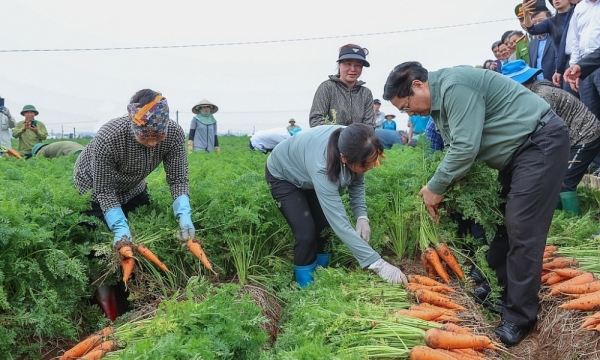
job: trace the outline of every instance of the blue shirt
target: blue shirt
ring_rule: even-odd
[[[420,134],[424,132],[426,128],[427,122],[429,121],[430,117],[429,115],[425,116],[417,115],[412,115],[409,120],[413,125],[413,134]]]
[[[427,136],[431,143],[431,148],[434,150],[443,150],[444,146],[444,143],[442,138],[437,132],[437,130],[435,124],[431,118],[430,118],[427,124],[425,132],[426,136]]]
[[[396,130],[396,122],[392,120],[393,121],[389,122],[386,120],[382,123],[382,129],[389,130]]]
[[[392,148],[394,144],[403,145],[402,139],[400,135],[397,131],[381,129],[375,129],[375,133],[381,142],[383,147],[387,150]]]
[[[536,68],[541,69],[542,69],[542,60],[545,47],[547,42],[548,37],[547,35],[544,39],[538,38],[538,48],[537,53]],[[541,73],[537,75],[537,79],[540,80],[544,80],[544,75],[542,71]]]

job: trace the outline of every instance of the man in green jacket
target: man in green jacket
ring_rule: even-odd
[[[535,324],[539,307],[538,293],[541,281],[542,261],[546,239],[566,168],[569,151],[569,135],[564,121],[553,112],[545,101],[519,84],[496,72],[464,66],[429,72],[418,62],[406,62],[394,67],[385,84],[383,98],[389,101],[401,111],[413,115],[431,116],[447,147],[446,155],[433,176],[419,193],[433,218],[437,220],[437,209],[443,201],[443,194],[452,183],[467,173],[475,160],[484,161],[488,166],[499,170],[499,180],[502,186],[502,196],[508,199],[504,205],[505,225],[499,228],[488,252],[488,263],[497,274],[499,282],[504,288],[501,299],[505,301],[502,311],[502,321],[494,331],[505,345],[512,346],[521,341]]]
[[[35,144],[46,139],[48,134],[45,125],[41,122],[35,119],[35,118],[39,113],[33,105],[26,105],[21,112],[21,116],[25,116],[25,120],[18,122],[12,133],[13,137],[19,140],[18,145],[18,152],[27,158],[31,157],[31,150]]]
[[[72,141],[59,141],[48,144],[46,143],[39,143],[33,146],[31,153],[32,157],[38,156],[36,157],[54,158],[62,156],[78,155],[84,148],[84,146],[76,142]]]

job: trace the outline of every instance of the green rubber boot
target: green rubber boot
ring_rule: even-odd
[[[576,191],[570,191],[566,192],[561,192],[560,197],[564,211],[568,211],[573,213],[576,215],[581,216],[581,212],[579,202],[578,196]]]

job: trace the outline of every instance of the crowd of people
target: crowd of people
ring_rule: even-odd
[[[502,320],[494,332],[508,347],[521,341],[532,328],[537,316],[543,252],[557,199],[569,199],[561,204],[576,213],[573,197],[577,184],[600,149],[600,124],[598,118],[600,78],[600,0],[584,0],[576,6],[565,0],[554,0],[555,15],[539,8],[540,1],[526,0],[515,9],[524,31],[506,32],[492,48],[497,60],[486,61],[484,70],[467,65],[430,71],[416,61],[403,62],[392,70],[386,81],[382,98],[410,117],[409,133],[398,131],[393,115],[380,112],[381,103],[359,78],[368,63],[368,50],[354,43],[340,47],[337,60],[338,71],[318,86],[309,115],[310,129],[301,130],[291,118],[289,126],[257,132],[250,137],[249,148],[266,153],[265,179],[294,236],[293,259],[295,281],[303,288],[311,283],[316,266],[327,267],[331,256],[325,229],[331,229],[353,254],[361,268],[370,269],[389,282],[404,284],[407,280],[401,269],[382,258],[369,244],[371,232],[365,196],[365,173],[378,166],[385,149],[414,143],[427,136],[433,149],[445,151],[445,156],[433,176],[419,193],[432,218],[437,219],[448,186],[466,174],[477,159],[498,170],[504,203],[505,224],[489,242],[488,261],[502,286]],[[162,163],[173,202],[173,212],[180,226],[176,237],[183,242],[196,234],[193,220],[188,177],[188,157],[195,152],[220,152],[215,118],[219,106],[205,99],[192,107],[193,117],[187,138],[182,126],[170,119],[167,98],[157,91],[146,89],[136,92],[127,103],[127,114],[104,124],[86,147],[71,146],[69,153],[78,154],[73,173],[74,184],[80,194],[91,193],[90,215],[100,218],[113,233],[114,248],[132,240],[127,218],[132,209],[151,203],[145,178]],[[48,135],[35,107],[27,104],[21,113],[26,119],[16,124],[7,108],[2,109],[2,127],[14,125],[13,136],[19,140],[19,149],[25,156],[47,156],[51,153],[65,153],[66,149],[53,149],[54,144],[40,143]],[[353,219],[349,217],[340,194],[347,189]],[[567,58],[566,62],[548,72],[543,66]],[[555,46],[554,61],[543,61],[551,46]],[[483,283],[476,296],[487,296],[490,288]]]

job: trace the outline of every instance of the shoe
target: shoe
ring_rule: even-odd
[[[505,302],[501,299],[497,299],[494,303],[488,298],[491,292],[490,288],[487,284],[483,284],[473,290],[472,295],[476,303],[483,305],[491,311],[502,315],[503,310],[505,306]]]
[[[295,278],[300,287],[303,288],[314,281],[313,274],[315,270],[316,266],[316,262],[310,265],[300,266],[294,266],[295,274]]]
[[[331,253],[323,253],[321,254],[317,254],[316,261],[316,265],[324,268],[328,268],[330,259],[331,257]]]
[[[530,332],[533,327],[532,325],[524,326],[519,326],[507,320],[502,320],[499,324],[494,331],[494,334],[499,337],[500,341],[508,347],[513,346],[517,344]]]
[[[484,276],[483,276],[479,270],[475,265],[472,265],[469,272],[469,277],[473,280],[475,284],[480,284],[484,282],[485,280]]]

